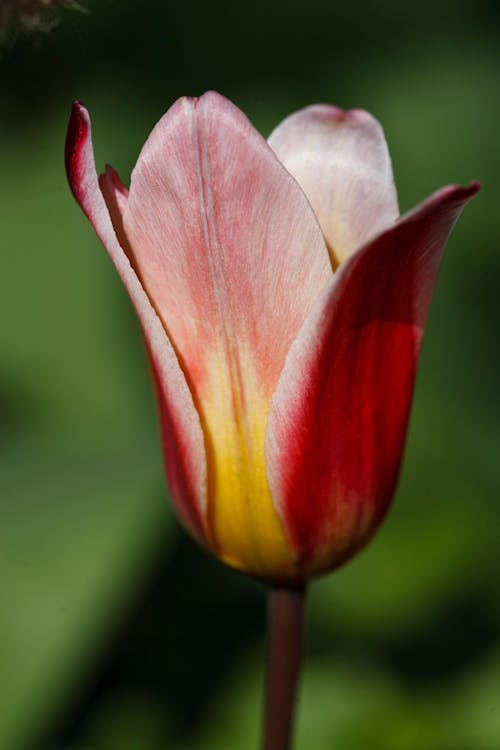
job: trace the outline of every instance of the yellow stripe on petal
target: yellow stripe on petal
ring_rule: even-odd
[[[209,521],[213,536],[213,544],[219,557],[232,566],[258,576],[286,579],[294,575],[295,557],[273,504],[267,480],[264,445],[267,420],[270,407],[269,398],[258,391],[249,358],[239,346],[230,359],[223,353],[213,357],[208,370],[213,374],[199,403],[207,444],[209,487]]]

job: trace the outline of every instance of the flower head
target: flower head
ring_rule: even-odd
[[[382,519],[394,492],[402,454],[422,335],[445,242],[462,208],[478,189],[478,185],[445,187],[400,219],[388,150],[381,127],[372,116],[361,110],[344,111],[325,105],[309,107],[287,118],[265,142],[237,107],[211,91],[198,99],[180,98],[155,127],[140,154],[127,191],[111,167],[98,179],[94,164],[88,112],[75,102],[67,136],[67,169],[72,190],[116,266],[139,317],[152,364],[162,428],[165,462],[172,498],[181,519],[194,536],[224,561],[257,576],[283,582],[300,581],[338,566],[366,542]]]

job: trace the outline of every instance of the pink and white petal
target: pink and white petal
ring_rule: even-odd
[[[332,273],[321,232],[304,195],[242,112],[225,98],[211,91],[198,99],[180,98],[159,122],[143,148],[132,175],[130,191],[124,217],[125,229],[145,286],[196,384],[203,381],[204,356],[219,347],[232,349],[235,342],[244,341],[253,354],[261,380],[273,388],[292,340]]]
[[[115,266],[133,303],[140,321],[154,371],[160,401],[166,466],[173,500],[183,521],[193,534],[201,541],[205,540],[206,516],[206,463],[204,443],[199,417],[193,403],[192,397],[174,351],[161,323],[117,238],[110,216],[113,207],[112,200],[119,207],[120,196],[126,200],[126,195],[118,186],[113,177],[108,174],[104,184],[109,210],[99,186],[94,161],[89,114],[82,105],[75,101],[73,106],[66,143],[66,166],[70,185],[76,199],[87,216]],[[114,180],[115,190],[110,189]]]
[[[299,557],[304,575],[319,573],[337,566],[367,541],[386,511],[395,488],[402,455],[422,335],[445,243],[459,213],[480,187],[475,183],[466,188],[453,186],[442,189],[356,253],[338,271],[291,347],[273,399],[267,432],[266,451],[269,483],[276,507]]]
[[[175,347],[200,414],[207,445],[209,508],[213,538],[222,557],[235,565],[261,574],[290,566],[290,552],[269,494],[265,472],[264,437],[270,401],[287,353],[300,328],[332,274],[330,259],[317,220],[303,192],[242,112],[220,95],[210,92],[197,99],[179,99],[156,126],[143,149],[134,170],[123,223],[139,275]],[[270,560],[269,548],[277,549],[275,562]]]
[[[301,110],[285,119],[272,133],[268,141],[279,159],[300,184],[311,204],[320,224],[334,262],[342,262],[369,240],[393,224],[399,215],[398,204],[390,157],[382,128],[376,119],[367,112],[357,109],[346,111],[327,105],[314,105]]]

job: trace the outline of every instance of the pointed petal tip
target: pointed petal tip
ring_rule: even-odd
[[[209,89],[200,96],[197,100],[213,100],[222,103],[231,103],[229,99],[228,99],[223,95],[216,91],[211,89]]]
[[[70,119],[68,129],[73,128],[78,125],[82,126],[83,125],[90,122],[89,114],[87,110],[79,100],[75,99],[72,102],[71,108]]]
[[[460,205],[464,207],[471,199],[475,197],[480,190],[481,186],[479,181],[474,179],[468,185],[464,186],[456,186],[456,190],[455,199]]]
[[[128,189],[123,183],[117,171],[110,164],[106,163],[104,173],[99,176],[99,182],[104,181],[112,185],[115,190],[122,195],[126,197],[128,196]]]
[[[480,189],[480,184],[478,180],[472,180],[468,185],[452,184],[441,189],[448,192],[450,197],[456,197],[460,199],[472,198]]]
[[[198,97],[186,97],[185,99],[192,105],[194,109],[199,111],[216,113],[222,116],[237,117],[240,121],[243,115],[244,120],[248,122],[248,119],[236,104],[228,98],[216,91],[212,90],[208,90]]]
[[[477,194],[480,189],[480,183],[476,180],[472,180],[469,185],[451,184],[442,187],[433,193],[421,203],[407,213],[406,217],[418,216],[421,211],[432,210],[438,204],[444,207],[447,206],[452,210],[458,210],[457,216],[469,201]]]
[[[79,181],[79,168],[81,152],[90,133],[90,119],[88,111],[76,98],[72,103],[71,112],[67,131],[65,147],[65,164],[68,181],[72,192],[77,201],[79,201],[80,190]]]
[[[240,119],[242,114],[241,110],[231,100],[219,93],[213,90],[208,90],[195,100],[195,105],[205,112],[209,111],[224,115],[234,116],[236,114]]]

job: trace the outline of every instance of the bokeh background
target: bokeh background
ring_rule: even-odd
[[[392,511],[374,542],[343,570],[310,586],[305,660],[296,747],[329,750],[493,750],[500,746],[500,433],[499,429],[500,221],[500,6],[491,0],[349,2],[270,0],[177,3],[163,0],[82,0],[89,13],[64,10],[51,33],[11,35],[3,45],[0,65],[0,748],[7,750],[252,750],[257,747],[262,674],[264,600],[262,587],[210,559],[184,536],[171,512],[164,483],[153,401],[138,325],[114,270],[68,191],[61,157],[70,102],[76,96],[92,111],[97,166],[111,162],[126,180],[143,141],[158,118],[178,96],[216,88],[237,103],[265,135],[290,111],[316,101],[364,107],[381,119],[389,142],[403,212],[442,184],[480,179],[483,192],[465,211],[449,243],[427,329],[403,471]]]

